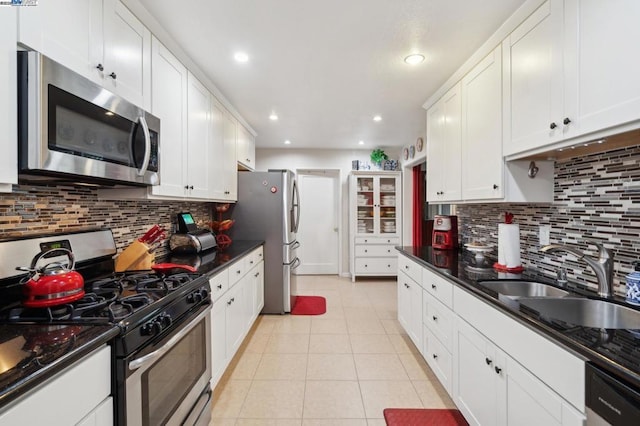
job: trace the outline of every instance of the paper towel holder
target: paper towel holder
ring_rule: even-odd
[[[535,178],[539,170],[539,169],[536,165],[535,161],[531,161],[529,165],[528,172],[528,177],[533,179],[534,178]]]

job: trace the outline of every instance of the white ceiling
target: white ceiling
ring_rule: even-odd
[[[258,148],[272,147],[285,148],[284,140],[291,140],[290,148],[333,148],[352,149],[407,145],[425,133],[425,112],[421,106],[446,80],[525,0],[193,0],[186,2],[171,0],[139,0],[200,67],[257,133],[256,143]],[[415,51],[426,55],[426,61],[416,67],[405,64],[402,58]],[[233,56],[239,49],[249,54],[251,60],[243,65],[234,61]],[[272,111],[278,114],[279,120],[275,122],[268,120]],[[379,113],[383,121],[375,122],[371,119]],[[357,145],[361,139],[365,147]]]

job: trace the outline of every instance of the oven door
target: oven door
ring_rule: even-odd
[[[125,360],[128,375],[126,381],[126,425],[177,425],[185,423],[196,425],[208,425],[211,414],[211,392],[210,388],[211,370],[210,339],[211,331],[210,312],[212,307],[208,305],[200,310],[197,315],[165,337]]]

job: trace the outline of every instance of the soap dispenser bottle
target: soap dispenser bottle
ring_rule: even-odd
[[[640,305],[640,261],[632,261],[632,265],[634,269],[631,273],[626,276],[627,294],[626,298],[627,302],[638,305]]]

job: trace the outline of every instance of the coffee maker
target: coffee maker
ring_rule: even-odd
[[[434,215],[434,219],[433,228],[432,247],[436,249],[454,249],[458,247],[458,233],[457,216]]]

